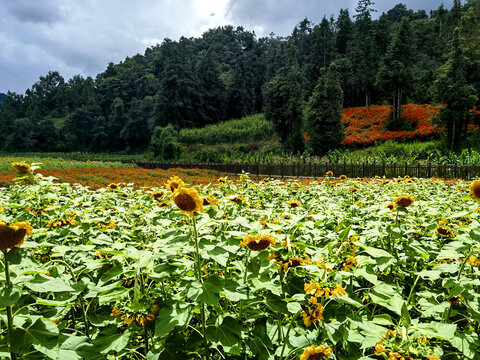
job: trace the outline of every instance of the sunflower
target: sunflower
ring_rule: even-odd
[[[309,327],[312,323],[316,323],[318,320],[322,321],[324,320],[323,316],[324,308],[321,304],[317,302],[317,297],[313,297],[309,299],[309,303],[312,307],[306,311],[302,312],[301,316],[302,315],[305,326]]]
[[[382,354],[386,353],[386,349],[383,343],[383,341],[379,341],[376,343],[374,355],[378,356],[382,356]]]
[[[209,196],[203,198],[203,205],[207,206],[208,205],[218,205],[219,201],[219,200],[216,199]]]
[[[332,177],[334,175],[332,171],[327,171],[325,175],[329,177]]]
[[[136,321],[140,326],[145,325],[147,321],[153,321],[159,309],[158,304],[157,306],[153,300],[148,304],[148,300],[143,298],[141,301],[143,309],[139,311],[138,310],[134,312],[126,306],[118,306],[121,308],[114,307],[110,315],[110,316],[115,317],[119,317],[123,320],[124,324],[129,325]]]
[[[106,187],[110,190],[116,190],[120,187],[118,185],[114,183],[111,183]]]
[[[301,207],[299,206],[301,206],[300,202],[296,201],[289,201],[288,204],[291,208]]]
[[[24,162],[15,162],[10,165],[20,174],[26,174],[31,172],[31,168],[30,165]]]
[[[165,185],[167,189],[168,189],[172,192],[173,192],[178,189],[178,188],[183,187],[186,185],[183,180],[176,176],[171,176]]]
[[[347,178],[347,176],[345,175],[340,175],[339,179],[342,180],[346,180]]]
[[[11,248],[17,247],[18,248],[23,244],[25,236],[28,235],[32,235],[32,228],[29,221],[19,222],[10,225],[0,222],[0,249],[4,252]]]
[[[238,204],[239,204],[246,200],[245,199],[243,196],[232,196],[234,197],[230,197],[229,200],[230,200]]]
[[[406,195],[395,198],[393,201],[395,205],[401,208],[405,208],[413,204],[416,201],[409,195]]]
[[[306,348],[302,355],[300,356],[300,360],[315,360],[322,359],[326,356],[332,355],[333,354],[333,350],[330,346],[326,347],[323,345],[315,346],[313,345],[307,348]]]
[[[151,192],[151,197],[152,197],[156,200],[160,200],[165,194],[165,192],[163,191],[156,191],[152,193]]]
[[[396,209],[396,205],[394,203],[390,203],[384,206],[386,207],[383,208],[387,208],[393,211],[394,210]]]
[[[473,199],[474,199],[480,202],[480,180],[474,180],[470,185],[470,193]]]
[[[265,235],[246,235],[243,239],[243,240],[240,244],[240,246],[245,246],[252,250],[256,251],[260,251],[266,249],[271,245],[274,246],[275,244],[275,238],[272,236],[268,234],[263,234]]]
[[[173,197],[173,201],[182,212],[191,216],[192,217],[194,216],[194,212],[203,212],[203,202],[194,188],[187,188],[180,186],[174,191]]]
[[[453,238],[455,235],[453,231],[450,227],[446,226],[438,226],[435,230],[436,233],[442,236],[447,237]]]

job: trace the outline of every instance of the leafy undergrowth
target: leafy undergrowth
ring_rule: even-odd
[[[195,213],[195,222],[172,202],[171,192],[163,187],[146,190],[124,185],[92,190],[83,186],[60,183],[36,175],[36,183],[12,186],[0,192],[1,218],[6,224],[29,220],[34,230],[21,247],[10,250],[7,255],[12,286],[1,288],[0,315],[6,321],[5,307],[12,306],[14,327],[10,350],[23,359],[194,359],[205,358],[216,359],[297,359],[303,354],[302,359],[479,359],[480,279],[478,244],[480,240],[478,204],[468,194],[469,183],[436,179],[374,179],[370,180],[329,178],[301,182],[284,180],[256,181],[244,176],[238,181],[223,179],[212,184],[197,186],[205,211]],[[7,358],[6,327],[1,326],[0,357]],[[395,198],[402,207],[388,206]]]

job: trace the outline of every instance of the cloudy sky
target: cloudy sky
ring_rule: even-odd
[[[258,37],[267,36],[272,32],[280,36],[288,36],[296,24],[306,17],[315,24],[319,23],[324,15],[337,17],[340,8],[348,8],[353,16],[358,0],[149,0],[0,0],[0,92],[14,91],[22,94],[49,71],[59,71],[66,80],[77,74],[93,77],[104,70],[109,62],[117,63],[126,57],[144,53],[145,49],[168,38],[176,40],[181,36],[199,36],[209,28],[230,24],[243,26],[246,30],[254,30]],[[398,2],[406,4],[408,8],[429,10],[438,8],[442,0],[374,0],[378,13],[389,10]],[[450,8],[453,0],[444,0],[445,7]]]

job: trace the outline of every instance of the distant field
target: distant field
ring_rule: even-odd
[[[104,160],[112,160],[110,161],[102,161],[101,157],[106,156],[102,154],[89,154],[90,158],[85,157],[84,159],[74,157],[80,153],[47,153],[43,154],[39,153],[27,153],[23,154],[2,155],[0,159],[0,170],[12,170],[11,163],[21,161],[31,164],[37,163],[43,169],[67,169],[90,168],[136,168],[137,166],[133,163],[123,163],[114,157],[110,159],[106,158]],[[94,157],[97,160],[93,160]]]
[[[87,168],[43,169],[35,171],[45,176],[52,176],[58,179],[58,181],[72,184],[76,183],[88,186],[92,189],[96,189],[107,186],[112,183],[119,184],[133,184],[137,188],[142,188],[163,187],[168,179],[173,175],[181,177],[186,183],[194,185],[204,185],[217,182],[220,177],[226,175],[217,171],[194,169],[175,169],[163,170],[159,169],[151,170],[144,169],[124,168],[91,167]],[[13,169],[4,170],[0,169],[0,187],[7,187],[14,184],[15,172]]]

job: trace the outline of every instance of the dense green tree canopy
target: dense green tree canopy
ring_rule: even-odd
[[[287,150],[303,151],[302,120],[303,106],[311,97],[323,68],[334,64],[343,95],[343,107],[367,106],[371,103],[393,103],[398,117],[401,103],[406,101],[421,103],[436,101],[453,104],[453,98],[461,97],[465,89],[472,93],[470,104],[478,105],[480,96],[479,0],[468,0],[464,6],[460,0],[453,0],[449,7],[443,5],[428,14],[422,10],[414,11],[399,3],[384,14],[375,14],[375,4],[370,0],[359,0],[354,10],[342,9],[337,17],[324,17],[317,25],[305,18],[294,27],[290,36],[257,38],[256,34],[241,27],[225,26],[208,30],[199,38],[181,38],[177,41],[168,39],[116,64],[111,63],[93,79],[75,76],[67,81],[56,71],[50,71],[22,95],[11,93],[0,95],[0,150],[41,150],[142,151],[148,146],[155,128],[171,125],[177,130],[202,126],[265,111],[265,116],[274,122]],[[448,87],[448,82],[457,79],[455,69],[461,69],[462,76],[455,91]]]

